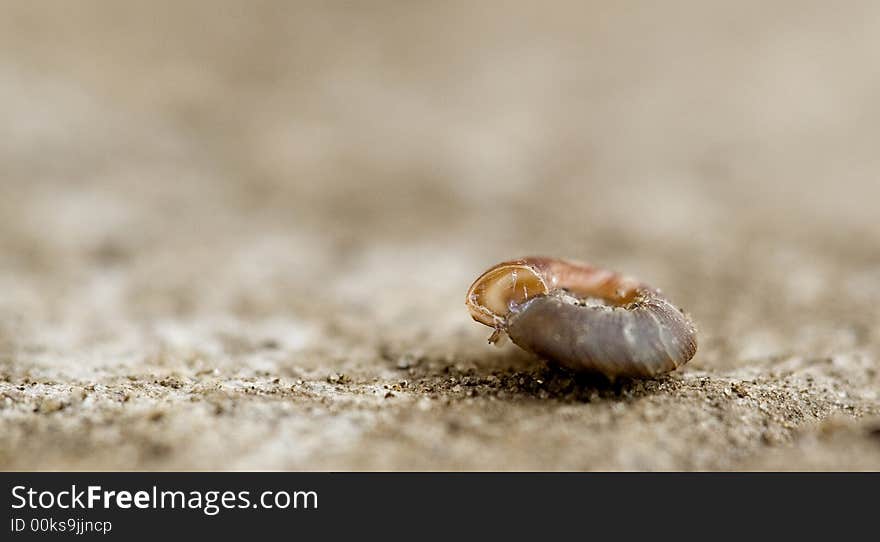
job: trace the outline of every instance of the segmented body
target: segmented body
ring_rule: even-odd
[[[550,258],[526,258],[496,265],[478,278],[469,290],[467,303],[475,320],[495,328],[492,341],[505,332],[519,347],[577,371],[599,372],[609,376],[647,377],[671,371],[689,361],[696,353],[696,329],[690,318],[663,297],[660,292],[634,279],[585,264]]]

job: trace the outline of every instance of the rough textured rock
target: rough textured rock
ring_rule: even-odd
[[[587,3],[373,3],[368,7],[282,2],[202,3],[4,3],[0,9],[0,437],[0,469],[880,469],[880,153],[880,72],[875,68],[880,7],[871,2],[831,4],[749,1],[710,6],[700,2]],[[462,302],[475,275],[499,260],[536,253],[583,259],[640,277],[689,310],[700,327],[700,351],[685,368],[659,380],[611,382],[556,370],[513,348],[489,348],[487,329],[470,321]]]

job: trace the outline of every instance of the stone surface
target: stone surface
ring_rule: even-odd
[[[0,437],[0,469],[880,469],[880,153],[880,75],[876,60],[880,7],[871,2],[831,4],[749,1],[709,6],[701,2],[585,3],[377,3],[363,6],[276,2],[119,3],[3,4],[0,10]],[[498,350],[485,344],[490,330],[470,321],[462,301],[471,279],[498,260],[530,254],[567,256],[626,272],[655,285],[692,314],[700,329],[700,349],[687,368],[657,381],[611,381],[554,370],[509,345]]]

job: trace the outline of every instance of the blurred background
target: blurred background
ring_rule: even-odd
[[[872,419],[880,413],[880,222],[880,40],[880,3],[799,1],[531,2],[489,0],[478,2],[109,2],[0,2],[0,429],[0,465],[9,468],[779,468],[879,466]],[[462,303],[468,284],[498,260],[531,254],[576,258],[626,272],[661,288],[699,322],[702,344],[695,360],[663,389],[609,390],[576,388],[575,395],[494,389],[492,378],[542,381],[527,356],[485,346],[487,330],[470,321]],[[726,406],[731,383],[757,387]],[[590,440],[572,428],[572,418],[589,425]],[[825,442],[825,423],[845,435]],[[688,449],[688,439],[704,440],[704,452]]]

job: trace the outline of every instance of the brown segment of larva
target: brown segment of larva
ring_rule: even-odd
[[[659,291],[631,278],[585,264],[553,258],[531,257],[501,263],[489,269],[476,280],[468,291],[466,303],[474,320],[494,328],[490,342],[495,342],[505,334],[519,347],[576,371],[601,373],[611,377],[648,377],[672,371],[693,358],[697,348],[695,327],[689,317],[663,297]]]

